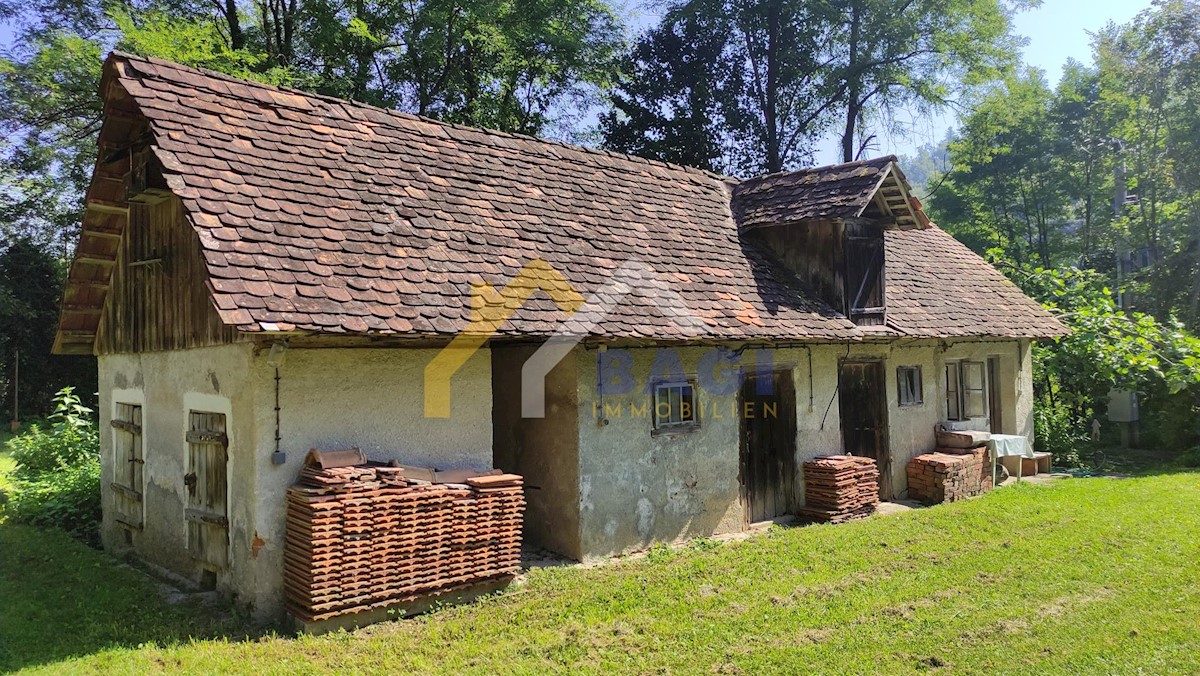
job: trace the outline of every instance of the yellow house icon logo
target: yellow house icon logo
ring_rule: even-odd
[[[471,318],[467,327],[461,332],[426,365],[424,372],[424,416],[430,418],[448,418],[450,414],[451,382],[453,375],[492,337],[498,334],[500,327],[538,290],[545,292],[562,311],[572,314],[585,304],[584,298],[565,277],[544,260],[535,259],[524,266],[512,280],[498,292],[492,284],[483,282],[471,284]]]

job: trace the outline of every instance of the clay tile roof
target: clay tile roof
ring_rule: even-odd
[[[679,322],[678,308],[661,309],[652,283],[622,299],[591,332],[616,338],[854,338],[858,331],[829,307],[797,290],[793,280],[760,251],[742,243],[730,213],[726,179],[702,171],[514,135],[453,125],[346,101],[282,90],[127,54],[110,56],[116,79],[150,122],[155,148],[172,191],[181,198],[203,245],[216,306],[226,322],[247,333],[281,328],[318,333],[455,333],[469,323],[471,283],[488,282],[501,289],[530,260],[543,258],[585,297],[602,286],[616,269],[631,260],[647,264],[677,294],[696,323]],[[503,325],[501,333],[550,336],[568,315],[539,291]]]
[[[504,133],[447,124],[362,104],[261,85],[158,60],[114,52],[105,64],[105,96],[119,96],[149,123],[151,149],[197,235],[215,308],[226,325],[242,332],[296,331],[323,334],[453,334],[467,327],[472,314],[472,285],[489,284],[500,290],[529,262],[543,259],[585,298],[611,288],[613,272],[635,263],[642,280],[620,291],[599,323],[582,329],[594,336],[640,339],[860,339],[864,333],[808,291],[767,253],[743,237],[733,210],[746,224],[858,214],[882,181],[893,181],[884,199],[892,212],[908,210],[909,226],[921,227],[892,158],[738,181],[703,171]],[[888,233],[888,284],[889,326],[903,333],[928,336],[984,317],[1013,335],[1043,335],[1047,316],[979,258],[936,229],[912,232],[935,243],[952,259],[912,256],[913,241]],[[500,328],[501,335],[552,335],[572,316],[539,289]],[[563,286],[551,273],[539,274],[542,289]],[[995,312],[1001,296],[1016,307],[1012,314]],[[95,332],[80,322],[73,333]],[[982,292],[964,279],[984,281]]]
[[[934,225],[925,230],[885,230],[885,252],[887,325],[907,335],[918,337],[958,337],[979,336],[1049,338],[1065,335],[1067,331],[1062,324],[997,270],[949,234]]]
[[[769,175],[740,182],[734,189],[733,209],[742,231],[810,220],[855,218],[862,214],[886,182],[896,196],[897,216],[901,227],[922,227],[908,200],[906,185],[895,166],[896,158],[892,155],[869,160]]]

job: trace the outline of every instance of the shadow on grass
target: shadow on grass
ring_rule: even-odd
[[[163,645],[198,639],[223,637],[235,640],[254,637],[248,626],[226,613],[194,603],[169,604],[164,599],[157,582],[144,574],[57,531],[44,531],[0,521],[0,673],[60,661],[64,659],[153,643]]]

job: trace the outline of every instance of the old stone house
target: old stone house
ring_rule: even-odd
[[[246,82],[157,60],[116,53],[106,61],[101,89],[105,113],[98,160],[62,310],[56,351],[99,356],[105,545],[235,595],[262,617],[280,610],[285,493],[308,450],[360,447],[371,459],[442,468],[499,467],[527,477],[527,540],[575,559],[601,557],[679,538],[740,530],[803,505],[800,462],[840,450],[877,458],[886,498],[904,494],[906,460],[932,448],[938,421],[1031,436],[1031,341],[1061,335],[1063,326],[984,261],[928,221],[892,157],[742,180],[628,156],[442,123],[369,106]],[[548,344],[562,349],[539,383],[546,392],[537,416],[529,416],[522,375]]]

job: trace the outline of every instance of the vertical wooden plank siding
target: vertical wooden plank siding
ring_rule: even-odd
[[[224,414],[190,411],[189,416],[189,431],[187,437],[189,451],[188,480],[189,499],[186,514],[188,530],[188,548],[193,558],[215,569],[225,569],[228,565],[227,459],[227,442],[226,419]]]
[[[160,351],[230,343],[239,340],[238,331],[224,325],[214,307],[207,286],[207,270],[200,250],[198,237],[184,215],[179,199],[171,197],[154,204],[131,203],[96,341],[96,353],[103,354]]]

